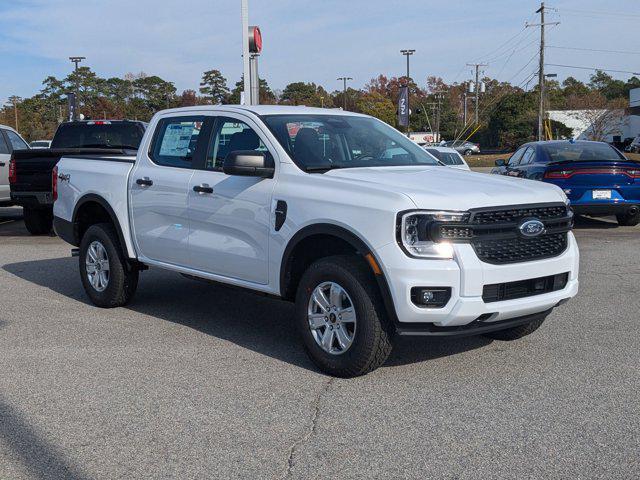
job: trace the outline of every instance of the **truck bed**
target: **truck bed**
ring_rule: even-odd
[[[73,219],[74,209],[79,208],[86,201],[91,201],[93,196],[102,198],[110,205],[121,228],[127,250],[131,258],[135,257],[135,251],[131,239],[128,215],[128,179],[135,162],[135,155],[75,155],[62,157],[58,165],[58,171],[68,176],[68,181],[58,181],[58,199],[54,205],[54,216],[69,222]],[[95,177],[100,177],[98,182]]]
[[[11,159],[15,161],[17,176],[16,182],[10,184],[11,194],[19,196],[14,199],[20,204],[33,203],[39,205],[44,205],[52,203],[51,192],[52,187],[51,178],[53,168],[63,156],[83,155],[88,156],[104,156],[125,155],[124,150],[104,149],[36,149],[15,151]]]

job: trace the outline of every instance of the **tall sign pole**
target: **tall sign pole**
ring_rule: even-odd
[[[250,98],[251,94],[251,81],[249,43],[249,23],[248,0],[241,0],[242,38],[243,75],[244,83],[244,91],[243,100],[241,97],[241,104],[251,104]]]
[[[410,116],[409,93],[410,65],[409,57],[415,53],[415,49],[403,49],[399,52],[406,56],[406,80],[405,84],[407,92],[406,93],[406,106],[408,118],[407,116],[406,132],[408,138],[410,135]]]

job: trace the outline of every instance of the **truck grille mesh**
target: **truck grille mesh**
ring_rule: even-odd
[[[504,264],[530,261],[557,256],[565,251],[568,243],[567,232],[571,230],[573,219],[571,210],[565,204],[537,205],[471,210],[468,222],[456,224],[440,222],[433,227],[432,235],[436,240],[458,243],[470,243],[481,261],[494,264]],[[538,237],[528,238],[520,233],[519,226],[526,219],[538,219],[545,224],[545,232]]]
[[[501,264],[536,260],[540,259],[553,257],[559,255],[567,249],[567,234],[565,233],[543,235],[534,239],[515,238],[492,240],[481,240],[473,241],[472,245],[476,253],[480,259],[488,263]]]

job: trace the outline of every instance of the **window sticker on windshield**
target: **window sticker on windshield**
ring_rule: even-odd
[[[173,124],[169,125],[165,131],[160,150],[160,155],[165,156],[173,156],[182,157],[187,156],[192,136],[198,134],[199,130],[195,128],[194,123],[190,122],[189,123]]]

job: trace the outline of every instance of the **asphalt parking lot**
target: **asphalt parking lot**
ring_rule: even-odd
[[[78,279],[77,259],[69,257],[69,246],[54,237],[28,237],[20,218],[20,210],[0,207],[0,479],[97,478],[638,478],[640,467],[640,260],[640,228],[619,228],[609,220],[582,220],[575,231],[581,250],[581,291],[575,300],[555,310],[538,333],[510,344],[478,338],[451,340],[400,340],[388,364],[368,376],[350,380],[331,379],[319,373],[306,357],[291,330],[292,307],[283,302],[183,278],[179,275],[152,269],[142,275],[137,295],[129,307],[104,311],[89,304]]]

